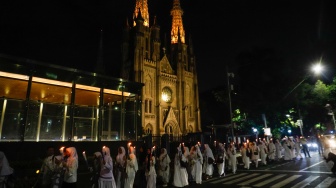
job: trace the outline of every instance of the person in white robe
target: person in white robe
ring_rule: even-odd
[[[300,159],[304,159],[303,158],[301,154],[301,146],[300,139],[301,138],[297,137],[295,139],[295,157],[296,159],[299,155]]]
[[[187,166],[186,168],[188,176],[188,182],[191,181],[192,181],[191,171],[190,160],[190,153],[189,148],[183,145],[184,147],[183,154],[187,160]]]
[[[152,151],[149,147],[147,150],[147,155],[145,163],[146,163],[146,170],[145,174],[147,182],[147,184],[146,188],[156,188],[156,178],[157,176],[155,168],[155,156],[153,154],[154,147],[153,146]]]
[[[228,146],[227,153],[229,157],[231,168],[233,174],[235,174],[237,169],[237,165],[236,150],[234,143],[233,142]]]
[[[294,160],[295,160],[295,144],[292,138],[288,138],[287,140],[288,148],[290,149],[291,159]]]
[[[225,176],[225,162],[226,152],[224,144],[219,142],[218,145],[217,159],[216,161],[218,170],[218,174],[220,177]]]
[[[183,149],[182,146],[178,146],[180,147],[177,147],[177,151],[174,160],[174,170],[173,185],[176,187],[184,187],[188,185],[188,174],[186,168],[186,166],[182,166],[181,163],[186,164],[187,162],[187,158],[183,155],[182,150]]]
[[[272,138],[271,138],[269,143],[268,146],[268,157],[270,162],[274,161],[275,160],[276,152],[276,147]]]
[[[208,144],[204,144],[204,161],[203,166],[206,177],[206,179],[212,178],[213,173],[214,169],[213,163],[215,162],[215,159],[212,151]]]
[[[117,188],[124,188],[126,176],[126,159],[125,148],[121,146],[121,147],[118,148],[118,154],[116,158],[116,163],[117,173],[116,182]]]
[[[256,143],[257,142],[250,142],[250,147],[252,151],[252,156],[251,160],[255,163],[255,167],[258,168],[258,165],[260,157],[260,149]]]
[[[189,158],[188,158],[190,169],[190,171],[192,179],[191,181],[195,181],[196,175],[196,166],[197,154],[196,147],[194,146],[192,146],[190,150]]]
[[[138,169],[138,165],[137,160],[135,153],[135,148],[133,146],[129,146],[129,154],[128,158],[126,162],[126,173],[125,188],[133,188],[135,177],[135,175]]]
[[[195,171],[195,178],[196,184],[201,184],[202,182],[202,172],[203,158],[200,148],[200,146],[199,145],[195,145],[196,151],[197,155],[196,153]]]
[[[167,150],[164,148],[161,149],[161,155],[160,153],[158,164],[159,162],[159,168],[158,173],[159,175],[162,179],[163,183],[163,187],[167,187],[168,183],[169,183],[170,175],[170,163],[171,161],[169,155],[167,154]]]
[[[260,154],[261,164],[263,165],[267,165],[267,161],[266,161],[268,150],[264,141],[260,141],[259,144]]]
[[[115,180],[113,174],[113,162],[112,158],[110,154],[110,150],[108,147],[104,146],[102,149],[102,155],[100,159],[101,164],[100,165],[100,176],[98,182],[98,187],[101,188],[116,188],[116,185]]]
[[[287,140],[288,139],[284,140],[282,146],[284,149],[284,160],[286,161],[288,161],[292,160],[292,153],[290,148],[289,147],[290,145]]]
[[[241,143],[240,151],[242,158],[243,163],[244,165],[244,169],[249,169],[250,164],[249,164],[250,162],[250,157],[249,159],[250,152],[249,154],[250,150],[248,150],[247,145],[245,142],[242,145]]]
[[[249,143],[244,143],[244,146],[246,154],[244,162],[244,169],[245,167],[248,171],[250,168],[252,153],[252,149],[250,147]]]
[[[282,152],[283,148],[281,143],[280,143],[279,139],[276,139],[275,142],[275,151],[276,149],[275,154],[276,152],[275,157],[277,161],[278,159],[278,161],[282,159],[283,155],[282,157]]]
[[[78,157],[77,152],[75,147],[69,147],[65,149],[64,157],[67,160],[63,161],[63,165],[64,169],[65,169],[63,182],[62,187],[76,187],[77,181],[78,160]]]

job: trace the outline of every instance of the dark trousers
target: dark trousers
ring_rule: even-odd
[[[302,146],[303,148],[302,147],[303,151],[303,152],[305,156],[306,158],[308,154],[308,157],[311,157],[309,152],[307,144],[303,144]]]

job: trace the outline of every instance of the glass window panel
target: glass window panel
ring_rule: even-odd
[[[127,140],[134,140],[136,136],[136,116],[135,116],[137,111],[136,108],[136,100],[133,98],[129,98],[129,99],[125,101],[125,127],[124,131],[125,137]]]
[[[63,128],[63,123],[64,123],[68,122],[69,118],[69,111],[66,105],[60,104],[44,103],[41,121],[40,132],[40,136],[39,140],[42,141],[42,140],[47,141],[63,140],[62,132]],[[63,118],[66,112],[66,117],[67,121]],[[67,125],[65,124],[64,124],[65,127]]]
[[[36,101],[30,101],[29,106],[28,114],[27,119],[27,123],[25,127],[25,131],[24,138],[25,141],[36,141],[37,139],[38,122],[39,120],[41,103]]]
[[[98,106],[99,104],[99,97],[100,93],[98,92],[84,90],[80,89],[76,89],[75,96],[75,104],[78,105],[94,106]]]
[[[120,109],[120,105],[118,105],[118,101],[121,101],[122,97],[123,96],[118,95],[106,94],[105,92],[104,97],[104,112],[101,122],[102,120],[102,132],[101,139],[107,141],[120,140],[120,115],[121,117]]]
[[[112,141],[119,140],[120,140],[120,133],[121,117],[120,104],[117,104],[117,102],[113,103],[109,104],[111,105],[106,105],[104,109],[105,109],[103,118],[102,127],[102,140]]]
[[[1,98],[0,100],[1,114],[4,113],[4,118],[2,126],[1,135],[1,141],[19,141],[20,139],[20,123],[23,117],[24,112],[25,108],[25,102],[24,100],[20,100],[8,99]],[[5,109],[3,112],[4,106],[5,104]]]
[[[30,99],[33,100],[51,103],[59,103],[70,104],[71,102],[71,88],[62,86],[53,85],[41,83],[33,82],[31,91],[30,95]]]
[[[97,141],[97,124],[98,126],[97,117],[97,107],[76,106],[75,110],[74,115],[73,140],[74,141],[86,140]]]
[[[0,91],[0,96],[3,97],[17,99],[26,99],[27,88],[28,86],[28,81],[22,80],[13,79],[9,78],[0,77],[0,86],[1,84]]]

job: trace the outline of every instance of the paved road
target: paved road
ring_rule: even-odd
[[[330,168],[333,162],[326,163],[322,156],[315,152],[311,152],[311,158],[305,158],[294,161],[287,161],[275,162],[266,166],[259,165],[258,169],[253,166],[248,170],[244,170],[240,165],[236,174],[234,174],[227,172],[225,177],[214,177],[208,180],[204,180],[201,185],[191,184],[187,187],[198,188],[215,188],[219,187],[242,188],[280,188],[282,187],[287,188],[291,187],[296,188],[336,188],[336,176],[331,173]],[[88,187],[89,183],[89,174],[80,174],[78,187]],[[170,185],[167,187],[175,187]],[[159,185],[156,187],[163,187]]]
[[[261,166],[260,163],[258,168],[253,167],[249,170],[245,170],[240,167],[236,174],[226,173],[226,177],[215,177],[209,180],[203,181],[202,185],[191,184],[189,187],[202,188],[230,187],[231,188],[278,188],[284,187],[285,188],[293,187],[292,188],[336,188],[336,176],[332,174],[330,170],[331,162],[327,164],[323,158],[317,152],[311,152],[311,158],[305,158],[294,161],[288,161],[276,162],[266,166]]]

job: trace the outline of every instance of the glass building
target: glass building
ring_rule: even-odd
[[[0,54],[0,141],[33,141],[37,142],[42,141],[108,141],[137,140],[142,134],[141,117],[141,92],[143,84],[97,74],[40,62],[3,55]]]

